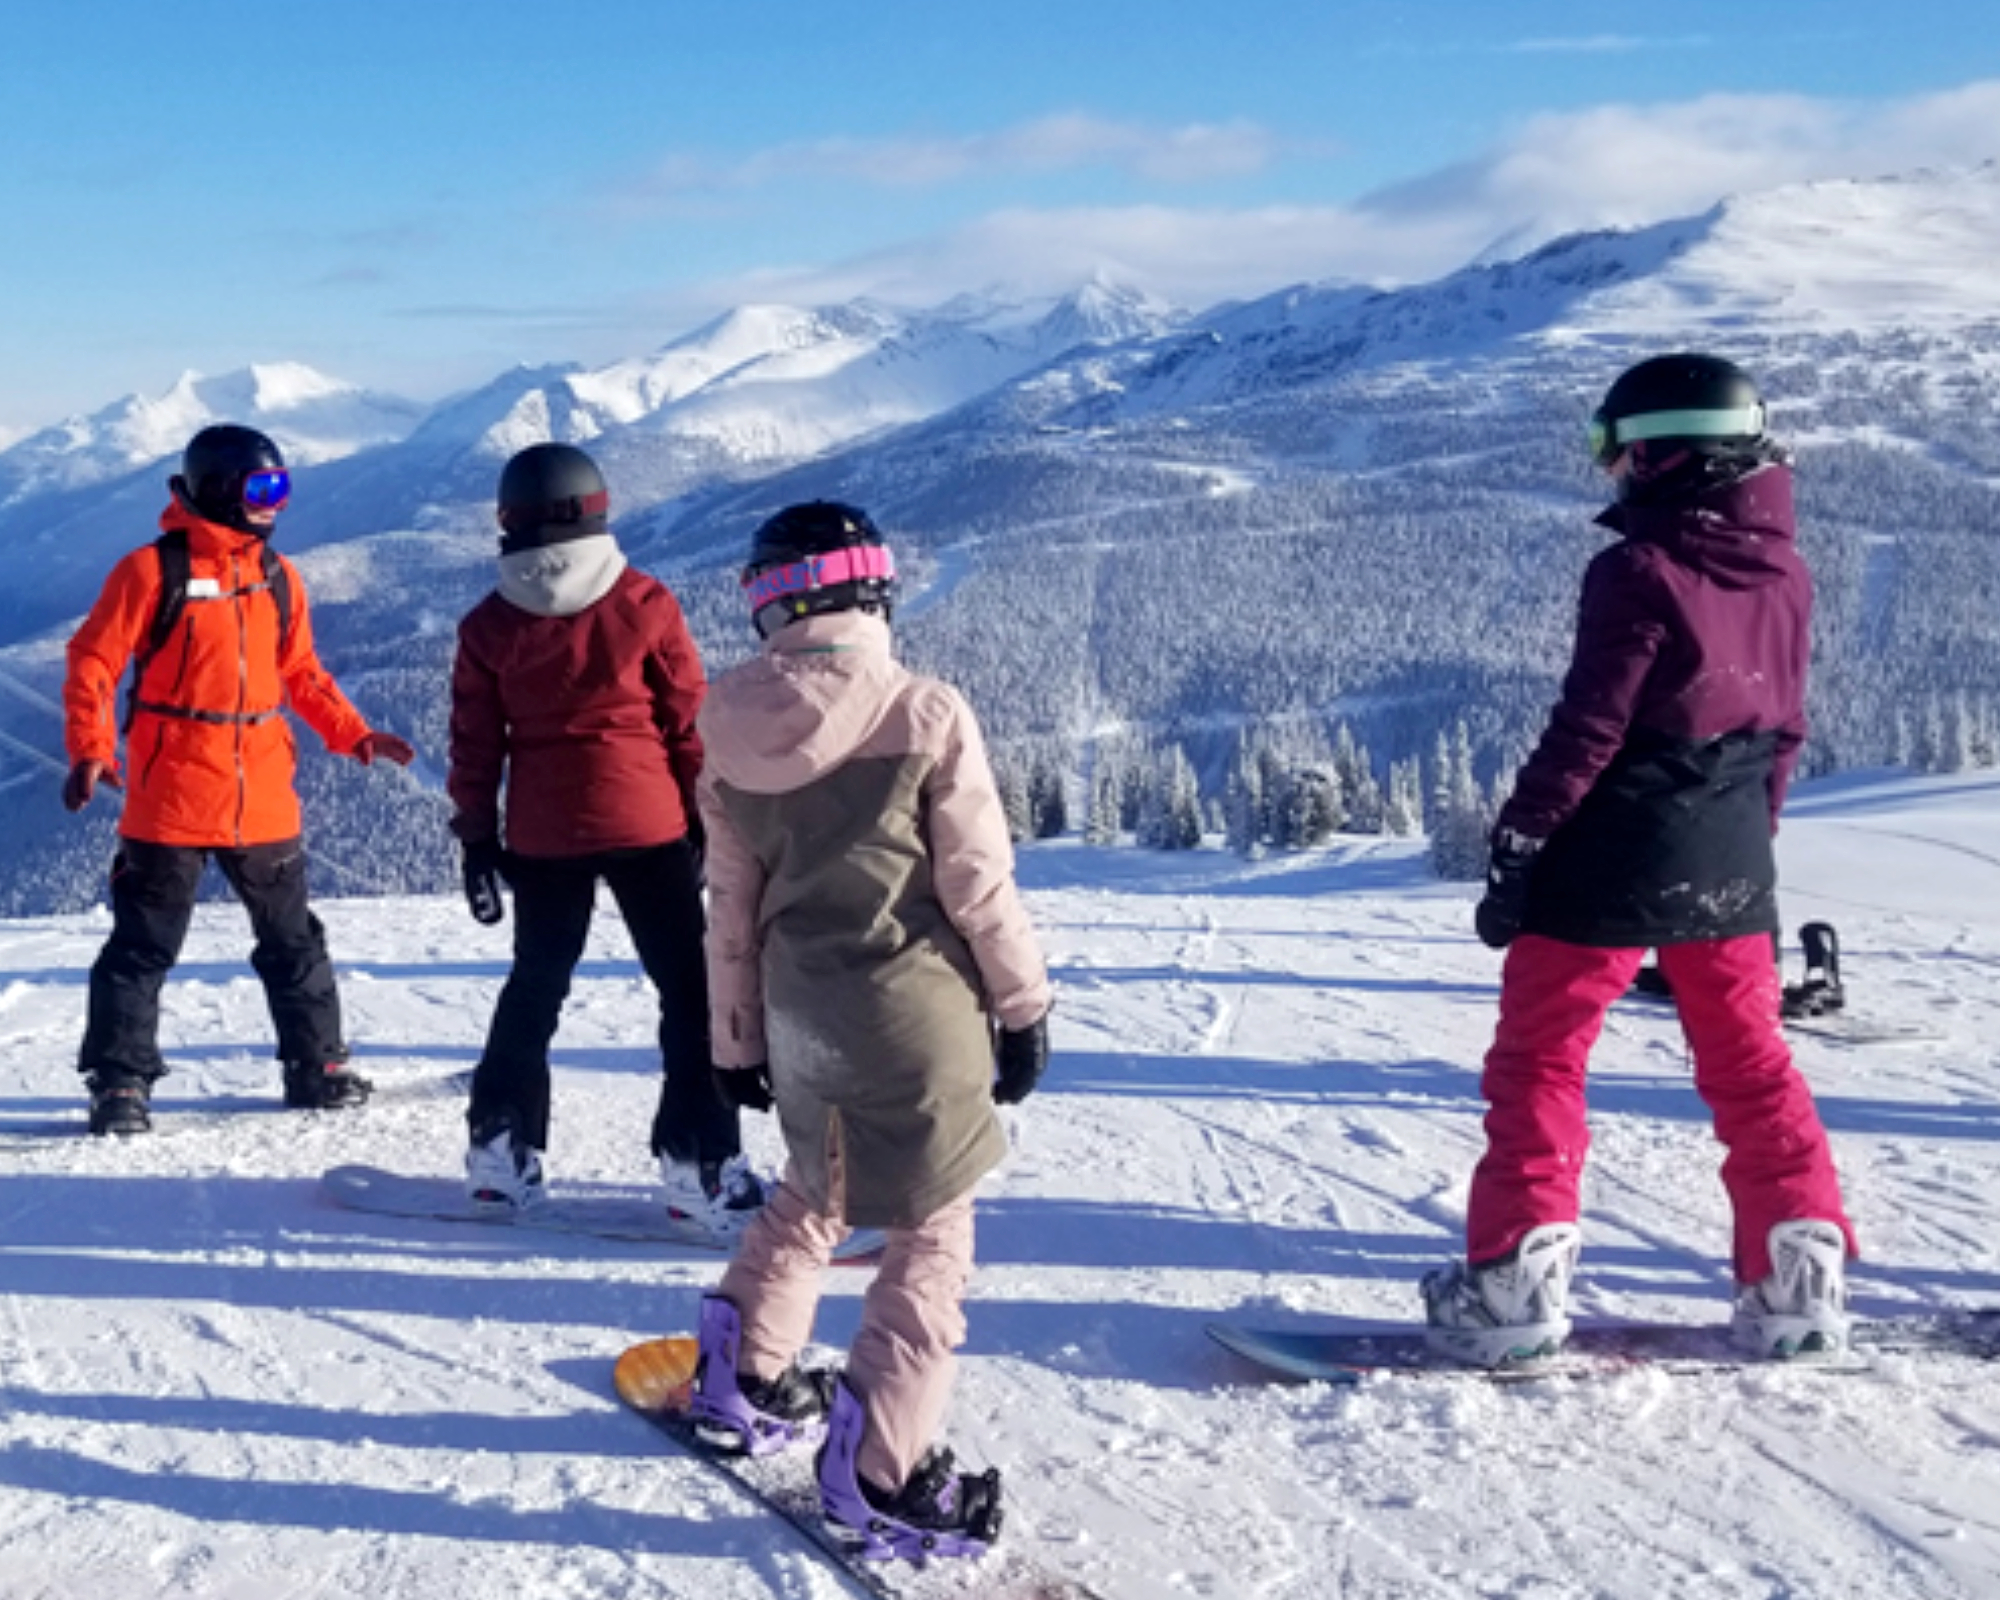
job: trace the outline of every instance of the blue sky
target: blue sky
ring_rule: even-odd
[[[1831,0],[1784,8],[1688,0],[1649,9],[1467,0],[927,3],[428,0],[92,0],[11,9],[0,71],[0,439],[177,379],[283,359],[423,400],[484,379],[512,363],[638,355],[746,299],[825,302],[867,293],[919,305],[990,285],[1059,290],[1099,267],[1191,307],[1323,278],[1416,281],[1450,270],[1500,240],[1692,213],[1732,190],[2000,158],[2000,6]]]

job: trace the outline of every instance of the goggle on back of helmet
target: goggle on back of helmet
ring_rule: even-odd
[[[745,573],[742,584],[758,634],[766,638],[800,617],[871,602],[888,602],[897,573],[892,552],[883,545],[854,545]]]
[[[1587,429],[1592,460],[1601,467],[1609,467],[1629,445],[1656,439],[1678,439],[1703,441],[1756,440],[1766,432],[1766,409],[1761,401],[1744,407],[1713,409],[1681,409],[1652,412],[1613,418],[1601,408],[1592,415]]]

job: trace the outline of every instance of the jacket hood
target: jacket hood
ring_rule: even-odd
[[[628,565],[613,535],[608,533],[515,551],[500,556],[498,591],[506,601],[534,615],[553,617],[575,615],[605,597]]]
[[[839,766],[879,727],[907,673],[892,657],[890,626],[878,616],[860,610],[811,616],[790,624],[765,643],[762,653],[714,682],[698,720],[708,767],[722,780],[749,793],[790,793]]]
[[[1619,502],[1600,515],[1596,521],[1635,543],[1657,545],[1678,562],[1724,586],[1737,589],[1755,588],[1785,579],[1797,566],[1792,470],[1787,465],[1770,462],[1730,482],[1687,499],[1667,504]]]
[[[204,518],[177,499],[170,502],[159,518],[159,525],[164,532],[184,531],[191,552],[212,556],[241,555],[255,559],[259,547],[268,541],[266,536],[247,532]]]

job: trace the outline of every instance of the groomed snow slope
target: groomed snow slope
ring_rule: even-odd
[[[1469,936],[1469,891],[1430,883],[1410,846],[1358,841],[1316,856],[1257,863],[1056,845],[1025,851],[1022,873],[1061,988],[1047,1091],[1009,1115],[1017,1154],[988,1187],[953,1442],[1007,1469],[1015,1539],[1117,1600],[1508,1596],[1510,1600],[1970,1597],[2000,1594],[2000,1376],[1990,1367],[1894,1359],[1854,1379],[1781,1371],[1496,1389],[1473,1383],[1390,1379],[1355,1391],[1257,1386],[1201,1333],[1214,1316],[1405,1318],[1417,1274],[1450,1252],[1480,1134],[1476,1068],[1492,1022],[1497,961]],[[79,1112],[71,1061],[102,915],[0,927],[0,1595],[437,1600],[484,1594],[815,1600],[853,1592],[798,1541],[614,1404],[608,1363],[635,1338],[689,1327],[716,1259],[340,1213],[318,1199],[316,1175],[343,1160],[449,1173],[463,1148],[460,1103],[406,1092],[356,1116],[281,1113],[240,911],[205,907],[169,993],[170,1077],[154,1139],[114,1145],[50,1131]],[[1848,780],[1804,790],[1782,836],[1789,923],[1830,915],[1845,935],[1849,988],[1869,1014],[1939,1024],[1948,1043],[1886,1051],[1802,1042],[1868,1254],[1855,1283],[1863,1313],[2000,1300],[2000,780]],[[1712,1145],[1670,1016],[1621,1007],[1599,1047],[1583,1312],[1717,1319],[1726,1305],[1726,1225]],[[359,1059],[385,1085],[409,1086],[470,1064],[506,962],[509,929],[479,930],[454,901],[326,903]],[[647,993],[617,925],[605,919],[558,1039],[553,1174],[572,1186],[642,1184],[652,1100]],[[852,1333],[865,1273],[833,1273],[819,1332],[837,1343]]]

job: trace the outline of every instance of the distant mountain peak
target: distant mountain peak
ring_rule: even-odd
[[[269,432],[295,467],[325,462],[407,435],[425,410],[418,403],[370,392],[298,362],[257,363],[213,378],[187,369],[159,396],[129,395],[87,416],[74,416],[20,439],[0,453],[0,503],[37,493],[77,489],[109,480],[178,454],[192,434],[211,424],[233,421]]]

